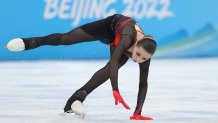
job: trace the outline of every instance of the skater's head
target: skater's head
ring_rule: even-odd
[[[151,35],[145,35],[142,39],[138,40],[134,45],[132,56],[133,61],[138,62],[136,63],[141,63],[151,58],[151,56],[155,53],[157,45],[155,40],[154,39]]]

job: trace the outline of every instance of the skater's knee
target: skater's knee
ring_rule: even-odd
[[[72,38],[68,33],[63,33],[62,35],[61,33],[60,41],[61,41],[63,45],[68,45],[72,44],[73,40],[73,36]]]
[[[102,68],[106,71],[109,72],[110,68],[110,63],[108,63]]]

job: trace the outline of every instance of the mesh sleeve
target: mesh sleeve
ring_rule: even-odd
[[[114,51],[111,57],[109,62],[110,68],[110,78],[113,91],[114,90],[118,90],[118,76],[119,62],[121,59],[121,57],[124,51],[128,49],[132,44],[132,36],[130,35],[122,35],[121,39],[119,43],[114,50]]]
[[[137,100],[137,104],[136,106],[135,113],[141,114],[142,107],[145,99],[146,97],[148,85],[147,78],[148,80],[148,75],[150,63],[150,59],[144,62],[139,64],[140,70],[140,78],[138,95]]]

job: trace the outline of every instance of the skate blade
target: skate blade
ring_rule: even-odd
[[[74,112],[74,116],[77,118],[84,119],[85,118],[85,114],[80,113],[78,112]]]
[[[85,118],[85,115],[84,114],[72,112],[73,113],[59,113],[59,116],[64,117],[72,118],[83,119]]]

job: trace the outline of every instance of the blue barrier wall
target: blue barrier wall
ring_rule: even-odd
[[[1,0],[0,11],[0,60],[17,60],[40,59],[82,59],[87,58],[92,59],[105,58],[109,58],[109,50],[108,46],[100,43],[98,41],[94,42],[84,43],[68,46],[61,46],[57,47],[47,46],[41,47],[30,51],[22,52],[9,52],[4,47],[10,39],[21,37],[27,37],[42,36],[58,32],[67,32],[80,25],[106,17],[115,13],[119,13],[133,17],[141,26],[145,33],[154,35],[158,42],[158,50],[154,57],[166,58],[164,57],[193,57],[218,56],[218,41],[217,43],[218,35],[217,27],[218,19],[218,14],[216,14],[218,2],[217,0],[212,0],[208,1],[204,0]]]

